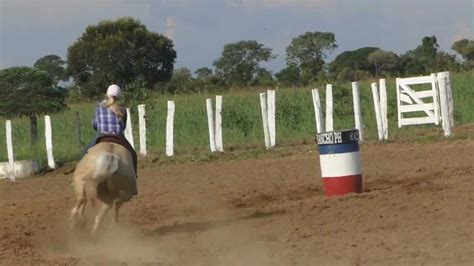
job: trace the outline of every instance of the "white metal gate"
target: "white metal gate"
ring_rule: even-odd
[[[409,125],[424,124],[434,124],[439,125],[441,121],[446,136],[451,135],[451,130],[454,125],[453,108],[453,101],[450,78],[449,72],[439,72],[439,73],[421,77],[401,78],[396,79],[398,114],[398,127]],[[431,90],[415,91],[409,86],[425,84],[431,85]],[[418,115],[414,115],[414,112],[418,112]],[[406,113],[412,113],[410,116]],[[419,115],[420,111],[423,115]]]
[[[398,128],[406,125],[427,124],[434,124],[439,125],[440,119],[440,111],[438,99],[437,79],[434,73],[429,76],[406,78],[397,78],[396,81],[397,94],[398,114]],[[419,85],[422,84],[431,84],[431,90],[415,91],[409,86],[414,85]],[[405,117],[405,114],[409,113],[420,112],[420,111],[424,112],[424,116],[415,116]]]

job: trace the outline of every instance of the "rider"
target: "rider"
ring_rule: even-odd
[[[137,154],[124,135],[126,125],[127,117],[126,109],[121,104],[118,100],[121,95],[121,90],[119,86],[115,84],[113,84],[108,87],[105,99],[100,103],[96,107],[95,115],[92,121],[93,128],[98,132],[98,136],[88,148],[96,144],[97,141],[101,138],[113,138],[129,150],[132,156],[135,172],[137,175]]]

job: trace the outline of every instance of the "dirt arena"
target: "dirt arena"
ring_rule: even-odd
[[[112,226],[108,220],[99,236],[94,238],[87,234],[74,234],[68,231],[66,221],[73,203],[72,189],[69,184],[71,177],[64,168],[40,177],[12,182],[0,181],[0,265],[277,265],[472,265],[474,258],[474,140],[451,140],[427,144],[392,143],[386,144],[364,144],[362,148],[365,193],[326,200],[322,193],[317,150],[313,146],[295,147],[291,155],[273,158],[234,161],[220,160],[206,163],[158,165],[153,163],[140,170],[139,197],[123,206],[120,226]],[[90,216],[93,212],[89,209],[85,212]]]

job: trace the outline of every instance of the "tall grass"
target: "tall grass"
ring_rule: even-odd
[[[175,118],[175,154],[191,153],[195,151],[204,151],[208,149],[208,132],[205,99],[215,95],[160,95],[151,99],[147,102],[146,118],[147,122],[147,145],[150,153],[164,155],[167,100],[174,100],[176,105]],[[263,132],[260,107],[259,94],[262,90],[249,90],[223,93],[223,109],[222,113],[224,149],[236,149],[250,147],[263,147]],[[315,118],[310,88],[282,88],[276,92],[276,111],[277,145],[291,145],[297,143],[312,143],[315,131]],[[53,131],[54,158],[60,163],[80,158],[84,145],[91,141],[95,135],[91,125],[95,103],[71,104],[69,110],[51,115]],[[465,73],[452,73],[451,79],[453,92],[456,125],[474,123],[474,71]],[[37,149],[31,146],[30,137],[29,120],[25,118],[12,119],[15,158],[19,160],[24,159],[36,159],[43,163],[47,160],[44,139],[44,119],[39,116],[38,123],[39,140]],[[334,129],[354,128],[351,82],[338,82],[333,84],[334,112]],[[428,126],[416,126],[397,129],[397,120],[395,79],[387,79],[389,134],[392,139],[412,137],[422,131],[440,131],[440,127]],[[365,138],[369,140],[377,140],[377,133],[370,81],[360,82],[361,92],[361,101]],[[6,149],[4,119],[0,119],[0,161],[7,160]],[[131,107],[135,142],[138,146],[137,107]],[[80,129],[81,137],[81,145],[76,141],[75,112],[79,112],[81,123]],[[324,86],[320,86],[320,94],[323,104],[325,95]]]

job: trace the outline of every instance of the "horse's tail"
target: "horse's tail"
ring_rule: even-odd
[[[106,180],[107,179],[118,170],[120,158],[112,153],[105,152],[98,156],[95,166],[95,169],[93,175],[92,174],[92,179],[94,179],[99,183]]]

